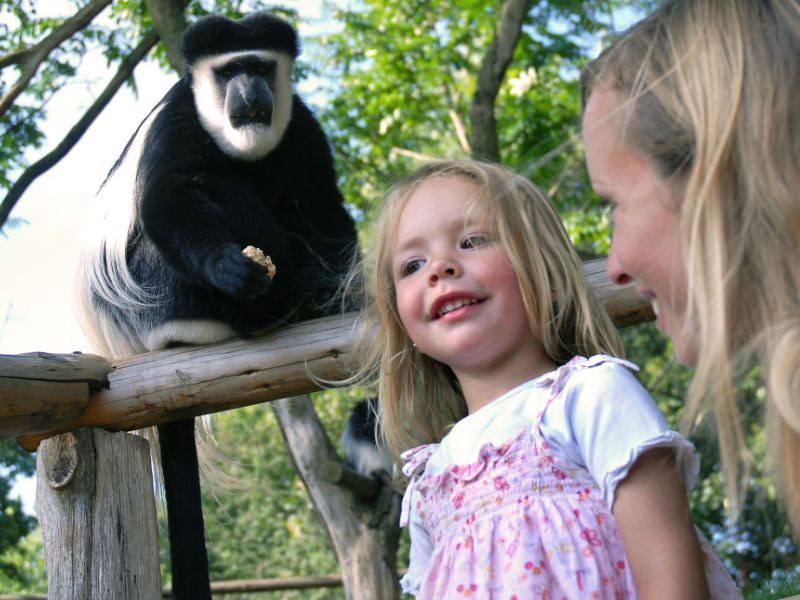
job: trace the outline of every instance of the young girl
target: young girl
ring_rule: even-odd
[[[364,272],[369,274],[364,315],[365,360],[360,376],[378,375],[381,431],[391,450],[405,461],[403,471],[410,480],[403,501],[402,524],[411,527],[410,567],[400,583],[404,591],[422,598],[707,598],[740,597],[717,557],[692,526],[685,490],[694,483],[698,468],[690,442],[670,430],[651,399],[628,370],[636,367],[611,355],[621,353],[621,345],[611,321],[586,284],[578,258],[554,209],[530,182],[500,166],[468,161],[444,161],[427,165],[392,190],[378,220]]]

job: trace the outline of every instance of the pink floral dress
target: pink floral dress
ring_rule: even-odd
[[[489,443],[481,446],[476,463],[450,466],[440,473],[420,476],[411,485],[419,494],[405,493],[400,525],[408,524],[413,496],[416,512],[433,544],[430,560],[417,592],[420,599],[474,598],[512,600],[535,599],[623,599],[636,597],[629,565],[614,518],[589,473],[554,454],[539,430],[546,408],[559,397],[555,391],[532,425],[521,429],[499,447]],[[734,585],[706,540],[699,536],[706,560],[706,573],[713,598],[741,598]],[[429,444],[404,452],[406,476],[420,474],[439,444]]]

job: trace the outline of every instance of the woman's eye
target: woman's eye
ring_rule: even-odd
[[[490,240],[488,236],[483,234],[470,234],[463,239],[461,243],[462,249],[475,249],[483,246],[489,243]]]
[[[616,207],[616,203],[609,199],[604,197],[600,198],[601,205],[605,211],[609,214],[613,213],[613,212]]]

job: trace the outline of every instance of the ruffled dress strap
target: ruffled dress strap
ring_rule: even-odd
[[[402,473],[410,479],[403,496],[401,508],[400,526],[404,527],[408,524],[410,512],[411,500],[415,484],[420,475],[425,469],[427,463],[430,458],[439,445],[438,443],[431,443],[412,448],[402,453],[401,457],[405,462],[402,468]]]

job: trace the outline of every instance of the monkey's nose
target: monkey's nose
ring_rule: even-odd
[[[231,123],[236,127],[252,124],[271,124],[273,110],[271,105],[261,102],[254,102],[252,103],[240,103],[231,114]]]

